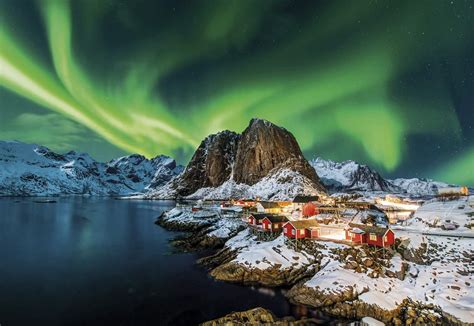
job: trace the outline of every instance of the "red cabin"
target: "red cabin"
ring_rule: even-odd
[[[302,213],[304,217],[308,217],[317,215],[319,212],[317,207],[315,203],[311,202],[309,202],[305,204],[304,203]]]
[[[249,215],[247,219],[248,223],[248,224],[256,226],[261,226],[264,218],[273,216],[271,214],[263,213],[253,213]]]
[[[388,247],[392,246],[395,242],[395,235],[393,231],[389,228],[385,228],[381,227],[364,225],[360,224],[353,224],[351,223],[346,231],[346,240],[351,241],[355,243],[364,243],[370,245],[381,247]]]
[[[284,234],[286,237],[291,238],[298,239],[311,238],[311,228],[318,226],[317,220],[299,220],[297,221],[290,221],[283,225]]]
[[[288,220],[286,216],[278,215],[271,215],[264,217],[262,220],[262,226],[264,231],[274,232],[278,232],[282,230],[283,226]]]

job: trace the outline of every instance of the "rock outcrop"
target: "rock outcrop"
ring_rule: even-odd
[[[307,319],[295,320],[295,318],[291,317],[278,318],[274,316],[272,312],[266,309],[259,307],[245,311],[239,312],[233,312],[223,317],[213,320],[202,323],[201,325],[206,326],[229,325],[280,325],[278,326],[314,325],[318,324],[318,321],[313,319]]]
[[[222,281],[248,285],[255,284],[269,287],[286,286],[292,285],[305,278],[311,277],[317,272],[319,265],[315,264],[311,266],[307,266],[300,268],[295,268],[297,267],[282,269],[277,265],[272,266],[274,267],[264,269],[254,268],[250,268],[244,265],[232,261],[223,264],[217,267],[210,272],[210,275],[216,279]]]
[[[203,140],[191,159],[184,172],[177,181],[176,184],[178,195],[183,196],[190,195],[200,188],[209,187],[216,187],[228,180],[232,172],[232,168],[235,158],[240,138],[240,135],[230,131],[224,131],[208,136]]]
[[[298,172],[319,185],[319,178],[315,171],[304,157],[296,140],[290,132],[283,128],[275,125],[268,121],[260,119],[252,119],[249,125],[242,134],[240,144],[237,151],[233,175],[234,179],[238,183],[244,183],[249,185],[253,185],[269,174],[275,169],[282,169],[286,168]],[[325,189],[321,185],[320,189]]]

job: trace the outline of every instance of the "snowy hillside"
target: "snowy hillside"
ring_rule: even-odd
[[[250,199],[259,198],[265,200],[291,200],[298,195],[315,195],[321,192],[312,186],[313,183],[306,177],[294,171],[283,169],[264,178],[254,185],[238,184],[233,180],[229,180],[220,186],[215,188],[202,188],[187,198],[193,199],[195,198],[210,199],[245,198]]]
[[[57,154],[45,147],[13,141],[0,141],[0,196],[46,196],[66,194],[107,195],[126,195],[145,191],[150,185],[155,186],[163,185],[183,170],[181,166],[177,166],[174,160],[165,156],[158,156],[150,160],[140,155],[133,155],[122,157],[107,163],[98,162],[85,153],[77,153],[73,151],[63,154]]]

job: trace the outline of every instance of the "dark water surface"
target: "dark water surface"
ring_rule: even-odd
[[[207,275],[206,271],[195,265],[196,254],[173,253],[168,241],[178,234],[152,224],[161,212],[174,206],[174,202],[135,201],[94,198],[56,198],[57,203],[39,203],[33,198],[0,198],[0,326],[27,325],[164,325],[168,324],[189,325],[219,317],[233,311],[249,309],[258,306],[269,308],[279,316],[294,314],[297,308],[290,306],[280,291],[262,290],[214,281]]]

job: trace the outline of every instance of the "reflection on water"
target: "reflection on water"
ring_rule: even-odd
[[[280,316],[292,314],[292,308],[279,290],[263,290],[255,291],[250,288],[215,281],[208,277],[206,272],[195,265],[196,254],[173,254],[168,242],[175,234],[153,224],[156,217],[164,210],[173,206],[174,202],[131,201],[96,198],[71,198],[57,198],[57,203],[38,203],[31,199],[0,199],[0,325],[8,325],[97,325],[110,324],[133,325],[191,324],[218,317],[233,311],[249,309],[258,306],[269,308]]]

